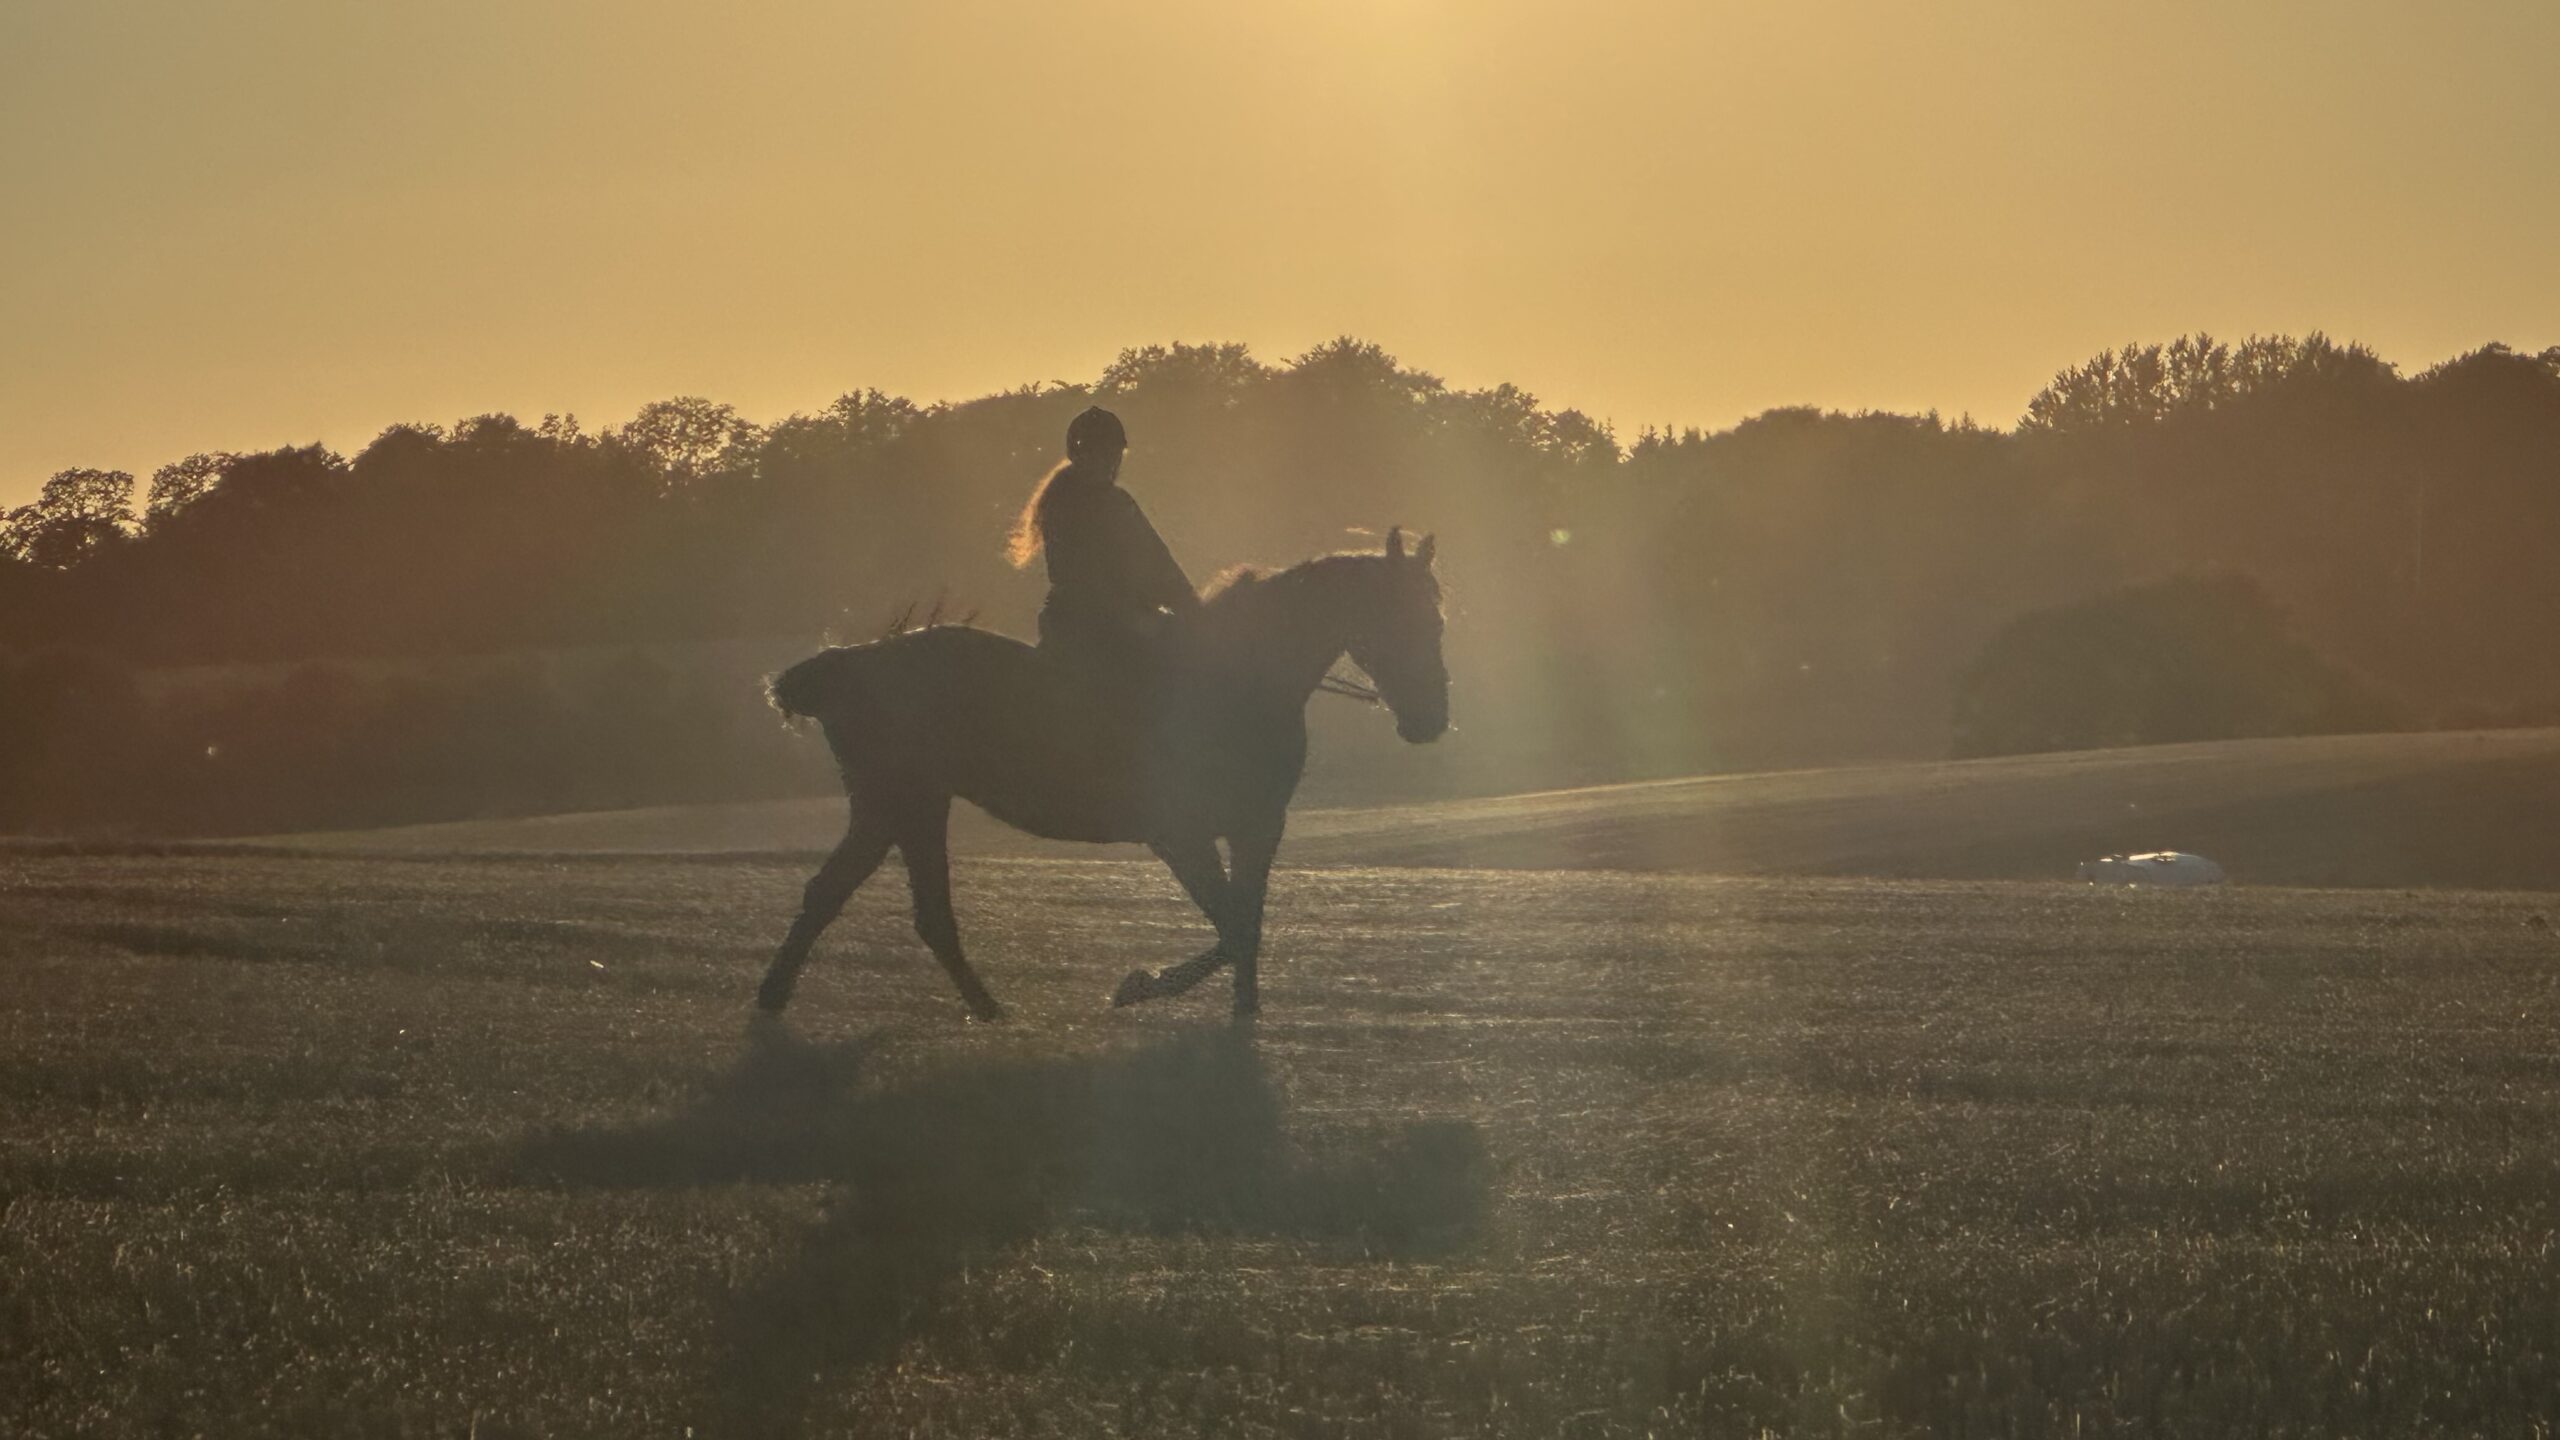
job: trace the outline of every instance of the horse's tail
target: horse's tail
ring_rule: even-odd
[[[858,692],[860,647],[830,647],[768,678],[767,690],[770,703],[788,718],[818,717],[852,699]]]

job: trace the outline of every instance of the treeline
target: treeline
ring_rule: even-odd
[[[520,657],[419,668],[308,663],[247,675],[138,679],[132,671],[93,653],[53,650],[0,661],[0,822],[19,833],[250,834],[380,826],[430,820],[758,798],[802,792],[825,773],[805,745],[752,703],[751,677],[679,667],[635,650],[568,659]]]
[[[1286,561],[1398,523],[1442,532],[1462,741],[1518,755],[1522,776],[1647,773],[1947,753],[1959,676],[2021,615],[2175,575],[2246,575],[2300,642],[2411,723],[2551,714],[2560,691],[2560,356],[2489,346],[2411,377],[2366,349],[2315,336],[2126,347],[2061,372],[2012,431],[1926,416],[1775,410],[1723,431],[1618,435],[1509,386],[1461,390],[1352,339],[1269,365],[1236,344],[1126,350],[1102,376],[930,407],[871,390],[765,425],[705,399],[670,399],[604,431],[563,416],[393,427],[349,459],[318,447],[183,458],[149,476],[68,470],[0,522],[0,648],[146,676],[170,666],[476,655],[873,630],[904,606],[940,602],[1002,628],[1026,629],[1038,585],[1000,560],[1000,536],[1076,410],[1097,400],[1121,412],[1136,443],[1125,475],[1197,576],[1238,560]],[[462,808],[456,791],[410,785],[403,816]],[[471,811],[533,801],[473,791]],[[0,825],[30,823],[0,791]],[[215,806],[188,824],[229,829]],[[163,748],[187,750],[183,715]]]
[[[2247,577],[2227,574],[2162,580],[2027,614],[2002,629],[1958,678],[1951,753],[1957,758],[2249,737],[2363,733],[2406,727],[2410,709],[2352,672],[2324,659],[2294,633],[2283,611]]]

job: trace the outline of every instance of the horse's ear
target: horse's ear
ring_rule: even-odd
[[[1387,538],[1386,555],[1391,560],[1400,560],[1404,558],[1405,550],[1401,527],[1391,527]]]
[[[1416,559],[1425,566],[1431,565],[1436,555],[1436,534],[1426,534],[1419,543],[1414,553]]]

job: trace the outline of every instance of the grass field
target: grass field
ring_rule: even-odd
[[[905,927],[895,880],[868,889],[823,946],[786,1031],[751,1034],[744,1002],[803,875],[789,860],[0,855],[0,1433],[1334,1435],[2537,1433],[2560,1390],[2560,957],[2546,896],[2335,891],[2111,892],[2043,885],[1341,867],[1282,876],[1258,1030],[1232,1033],[1217,984],[1162,1011],[1108,1012],[1100,999],[1126,966],[1188,954],[1196,924],[1151,866],[1014,859],[963,862],[962,917],[1012,1022],[971,1027]]]

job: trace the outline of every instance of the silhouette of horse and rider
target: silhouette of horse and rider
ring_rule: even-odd
[[[816,718],[839,765],[851,808],[847,834],[806,886],[803,905],[763,979],[757,1003],[769,1014],[785,1008],[815,939],[895,847],[907,866],[917,930],[978,1019],[1002,1013],[964,955],[951,905],[946,831],[954,796],[1032,835],[1071,841],[1144,843],[1163,861],[1215,928],[1217,944],[1186,963],[1127,976],[1113,997],[1118,1006],[1181,993],[1230,965],[1238,1016],[1258,1010],[1258,962],[1268,877],[1306,756],[1305,704],[1346,654],[1369,678],[1407,742],[1431,742],[1448,727],[1440,597],[1430,536],[1409,551],[1392,530],[1382,551],[1322,556],[1274,573],[1239,571],[1202,598],[1118,476],[1127,438],[1118,417],[1096,406],[1074,417],[1064,459],[1037,484],[1011,540],[1017,566],[1045,554],[1049,583],[1036,645],[962,625],[933,625],[863,645],[829,648],[772,678],[771,699],[787,716]]]

